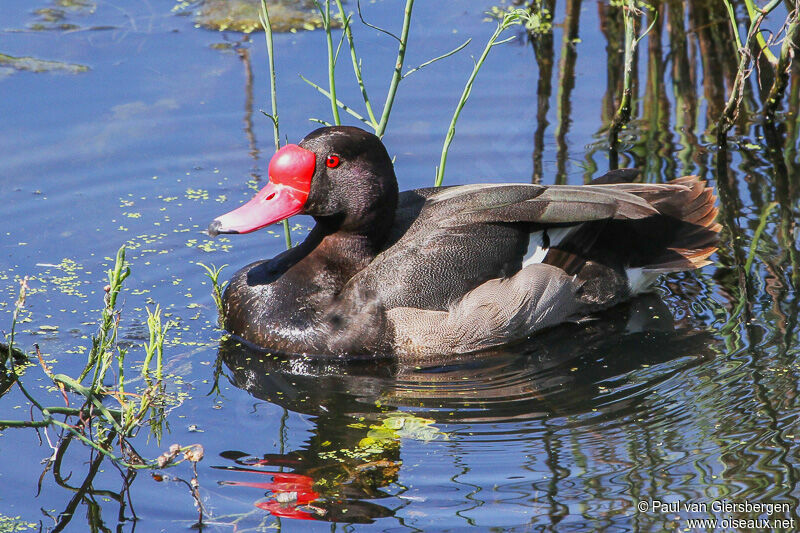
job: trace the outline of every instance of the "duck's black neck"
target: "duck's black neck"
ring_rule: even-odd
[[[348,253],[354,259],[371,261],[383,248],[385,243],[391,232],[391,228],[394,221],[398,197],[398,191],[396,181],[392,180],[392,186],[383,189],[380,194],[372,197],[366,196],[363,202],[353,202],[347,212],[339,213],[328,216],[315,216],[316,225],[312,233],[319,243],[330,242],[345,247],[337,254]]]

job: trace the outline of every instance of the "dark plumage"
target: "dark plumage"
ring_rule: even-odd
[[[250,203],[212,222],[211,233],[244,233],[298,212],[313,216],[317,224],[303,243],[269,260],[255,262],[236,273],[224,295],[227,329],[257,346],[284,352],[339,355],[467,353],[518,340],[544,328],[591,314],[649,289],[659,273],[698,269],[716,249],[718,230],[713,190],[693,175],[664,184],[623,183],[632,177],[632,170],[614,171],[586,186],[548,186],[524,184],[471,185],[411,190],[399,194],[391,161],[379,138],[355,127],[334,127],[315,130],[297,146],[289,145],[278,152],[270,165],[270,184]]]

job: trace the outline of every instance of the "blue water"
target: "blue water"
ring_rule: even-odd
[[[106,271],[119,246],[126,243],[132,274],[121,297],[121,337],[129,345],[132,368],[143,358],[145,308],[160,304],[176,324],[168,333],[167,386],[173,400],[168,432],[160,443],[143,429],[133,443],[140,455],[153,460],[173,443],[202,445],[206,453],[197,470],[207,531],[313,530],[382,531],[415,530],[661,530],[687,527],[686,517],[798,519],[798,298],[791,280],[796,249],[797,185],[783,186],[758,124],[736,131],[731,145],[721,250],[710,267],[662,281],[656,296],[621,307],[586,325],[562,327],[514,348],[437,367],[276,359],[223,342],[208,280],[197,263],[227,265],[223,278],[254,259],[276,255],[286,247],[279,225],[248,236],[209,238],[203,231],[214,217],[241,204],[262,184],[273,147],[271,124],[258,110],[270,108],[264,37],[196,28],[192,17],[174,13],[172,1],[79,2],[63,11],[73,30],[32,31],[37,9],[57,2],[5,0],[0,8],[0,53],[89,66],[88,73],[37,73],[0,68],[0,210],[6,223],[0,234],[0,329],[8,333],[20,277],[29,276],[29,291],[16,342],[27,353],[38,343],[45,358],[59,373],[79,373],[99,317]],[[482,15],[492,2],[430,0],[416,4],[406,65],[410,68],[472,39],[467,49],[403,80],[384,141],[394,159],[401,189],[430,186],[452,111],[474,62],[495,26]],[[525,33],[513,28],[516,41],[493,48],[460,121],[447,165],[445,184],[532,180],[539,68]],[[601,110],[606,83],[606,44],[595,3],[580,7],[580,40],[563,46],[563,25],[554,27],[555,60],[541,162],[543,183],[579,183],[608,169]],[[88,531],[99,523],[114,531],[181,531],[194,525],[198,516],[185,483],[193,476],[187,463],[166,470],[167,482],[140,471],[121,505],[102,490],[120,493],[121,475],[107,460],[90,496],[80,503],[67,531]],[[9,429],[0,431],[0,527],[50,531],[74,493],[42,470],[58,432]],[[317,126],[309,117],[331,121],[328,102],[297,74],[324,85],[328,74],[323,31],[276,34],[275,42],[281,134],[294,143]],[[667,129],[635,120],[624,141],[621,164],[647,167],[647,181],[698,172],[716,184],[717,152],[699,119],[694,144],[683,143],[674,118],[674,95],[667,90]],[[396,41],[359,24],[354,27],[371,100],[380,109],[396,54]],[[636,511],[640,501],[706,502],[719,501],[788,503],[790,510],[770,517],[758,512],[693,514]],[[778,200],[756,249],[745,305],[739,308],[740,274],[764,206]],[[399,31],[403,5],[383,0],[362,6],[369,22]],[[60,470],[74,487],[85,477],[90,452],[73,441]],[[22,376],[28,389],[48,406],[64,403],[37,365]],[[344,50],[338,66],[339,98],[361,109],[349,57]],[[0,419],[28,419],[30,406],[16,387],[0,398]],[[574,88],[566,96],[559,81],[564,49],[577,51]],[[280,492],[311,495],[310,506],[277,505]],[[294,217],[292,238],[302,240],[312,219]],[[639,70],[643,95],[648,57],[641,52]],[[796,155],[787,149],[789,170],[797,168]],[[565,5],[558,4],[554,21],[563,22]],[[267,472],[295,474],[281,481]]]

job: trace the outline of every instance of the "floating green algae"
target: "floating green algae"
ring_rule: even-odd
[[[177,11],[192,10],[198,25],[207,28],[222,31],[228,30],[249,33],[256,31],[261,31],[261,25],[259,20],[260,0],[197,0],[191,1],[181,0],[176,7]],[[274,32],[291,32],[299,30],[312,30],[322,27],[322,18],[311,0],[267,0],[272,28]]]
[[[84,0],[51,0],[48,6],[39,8],[31,12],[37,19],[27,25],[27,29],[33,31],[68,31],[89,30],[93,31],[115,29],[115,26],[104,25],[94,26],[86,26],[76,23],[75,17],[81,18],[85,21],[85,17],[94,14],[98,7],[96,2]]]
[[[75,74],[89,71],[89,67],[84,65],[68,63],[57,61],[44,60],[32,57],[16,57],[0,53],[0,69],[9,68],[15,71],[26,71],[38,73],[60,71]]]
[[[19,516],[11,517],[0,514],[0,533],[9,533],[22,531],[26,531],[32,529],[36,529],[37,524],[25,521]]]

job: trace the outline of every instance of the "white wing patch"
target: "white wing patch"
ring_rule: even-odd
[[[638,267],[636,268],[626,268],[625,271],[628,278],[628,282],[631,293],[635,295],[647,292],[651,289],[654,283],[661,273],[648,270],[645,268]]]
[[[559,245],[569,233],[577,227],[573,226],[572,227],[554,228],[546,229],[536,232],[530,234],[527,252],[522,264],[523,268],[532,264],[541,263],[551,247]]]

